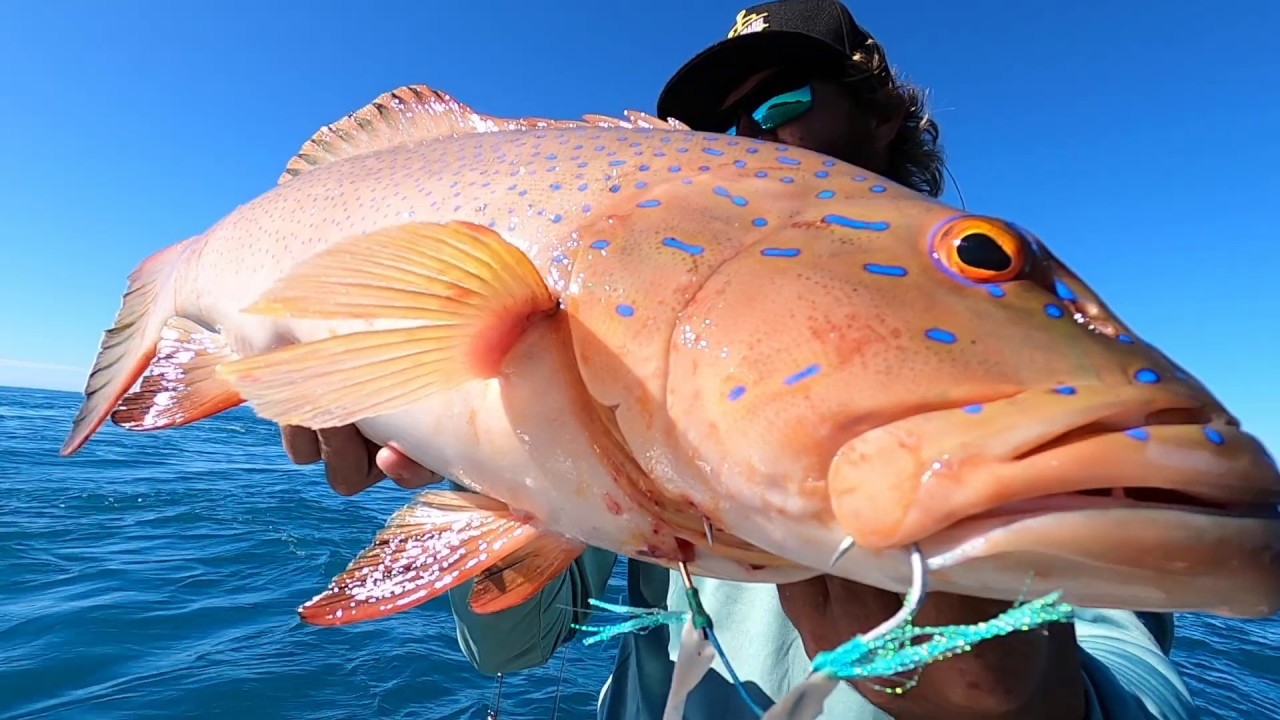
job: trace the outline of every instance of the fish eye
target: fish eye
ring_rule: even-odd
[[[1005,223],[993,219],[968,216],[950,220],[936,230],[933,245],[933,255],[946,269],[964,279],[980,283],[993,283],[1010,281],[1020,276],[1028,265],[1029,252],[1027,242],[1023,236]]]

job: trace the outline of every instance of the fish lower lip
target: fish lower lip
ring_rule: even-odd
[[[1149,507],[1171,512],[1224,514],[1235,517],[1269,517],[1280,497],[1280,471],[1256,438],[1241,431],[1232,420],[1215,420],[1198,400],[1163,388],[1092,385],[1069,389],[1044,388],[982,405],[926,413],[866,432],[840,448],[828,477],[833,509],[844,528],[864,547],[879,549],[913,543],[968,519],[1035,506],[1020,503],[1095,503],[1097,507]],[[887,473],[903,478],[897,486],[863,478],[882,478]]]

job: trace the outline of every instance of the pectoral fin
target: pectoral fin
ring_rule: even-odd
[[[253,404],[258,414],[277,423],[319,428],[339,426],[398,409],[464,381],[496,376],[508,351],[534,321],[557,310],[558,304],[529,258],[494,231],[468,222],[406,224],[349,239],[306,260],[245,311],[252,313],[285,317],[408,321],[409,326],[353,333],[291,346],[220,366],[219,373]]]
[[[425,603],[532,546],[567,548],[573,541],[532,526],[503,503],[474,493],[428,490],[391,516],[372,544],[362,552],[331,583],[327,590],[299,608],[300,619],[314,625],[343,625],[385,617]],[[513,583],[517,594],[524,593],[534,580]],[[501,606],[501,597],[491,596],[491,602]]]

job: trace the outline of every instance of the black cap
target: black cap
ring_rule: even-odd
[[[676,71],[661,93],[657,105],[657,117],[676,118],[696,130],[723,131],[731,122],[721,107],[729,94],[743,82],[762,71],[781,65],[835,69],[851,59],[873,37],[858,25],[845,5],[837,0],[779,0],[750,7],[738,13],[727,38],[705,49]]]

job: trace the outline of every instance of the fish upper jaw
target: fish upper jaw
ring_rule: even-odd
[[[862,546],[878,550],[918,542],[961,521],[1027,512],[1027,502],[1065,495],[1037,513],[1068,507],[1074,501],[1132,506],[1136,503],[1173,512],[1275,518],[1280,495],[1280,470],[1256,438],[1239,430],[1235,420],[1184,393],[1142,386],[1086,385],[1030,390],[1002,400],[924,413],[878,427],[847,441],[836,453],[827,476],[833,511],[839,523]]]

